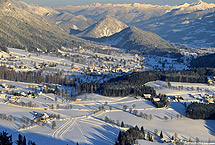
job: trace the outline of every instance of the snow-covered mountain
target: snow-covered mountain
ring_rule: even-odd
[[[181,44],[186,44],[193,47],[215,47],[215,42],[211,39],[215,36],[214,23],[215,4],[211,3],[207,3],[200,0],[199,1],[190,4],[188,3],[183,4],[174,6],[164,5],[138,4],[140,3],[128,4],[98,4],[78,6],[73,6],[71,5],[57,8],[56,10],[62,12],[66,12],[72,14],[76,16],[82,15],[93,20],[97,21],[107,15],[114,17],[127,24],[128,25],[133,25],[144,30],[153,32],[159,35],[163,38],[171,42]]]
[[[108,15],[106,16],[96,23],[89,27],[79,34],[76,36],[83,37],[98,38],[111,36],[112,35],[118,32],[119,32],[125,28],[128,27],[127,25],[120,21],[115,18],[112,17]]]
[[[135,27],[136,26],[132,26],[124,29],[118,33],[115,33],[115,34],[108,37],[104,37],[99,39],[96,39],[96,41],[105,43],[116,47],[125,49],[129,51],[137,51],[143,53],[150,54],[154,54],[173,53],[178,53],[179,51],[175,45],[168,42],[157,35],[155,33],[149,32],[144,31]]]
[[[42,16],[34,11],[31,10],[31,6],[18,1],[0,0],[0,44],[1,46],[21,48],[31,49],[30,50],[39,48],[41,50],[47,51],[54,50],[58,49],[62,47],[62,45],[73,46],[90,46],[94,44],[90,42],[68,34],[63,31],[58,27],[50,22]]]

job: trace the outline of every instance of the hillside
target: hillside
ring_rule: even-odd
[[[39,15],[33,13],[26,10],[26,7],[17,6],[17,1],[15,5],[12,1],[8,0],[0,0],[0,44],[3,46],[21,48],[31,49],[35,49],[40,48],[38,49],[47,51],[59,49],[62,45],[66,45],[72,47],[72,46],[87,45],[88,42],[79,38],[72,36],[68,35],[70,34],[65,33],[57,27],[48,22],[48,21]]]
[[[109,16],[106,16],[96,23],[84,30],[79,34],[76,36],[83,37],[98,38],[111,36],[112,35],[118,32],[119,32],[125,28],[128,27],[127,25],[120,21],[115,18],[112,17],[108,15]]]
[[[215,54],[209,54],[211,55],[202,56],[195,59],[191,61],[191,65],[190,63],[191,67],[199,68],[197,67],[206,67],[215,68],[215,62],[214,64],[215,60]]]
[[[166,41],[154,33],[144,31],[133,26],[126,28],[120,32],[113,35],[109,37],[104,37],[100,39],[96,40],[107,44],[112,45],[116,47],[125,49],[129,51],[131,51],[136,50],[141,52],[142,53],[158,54],[159,53],[177,53],[178,51],[176,46]]]
[[[83,30],[90,26],[91,25],[95,23],[96,22],[92,20],[80,15],[81,16],[76,16],[72,14],[65,12],[61,12],[63,13],[49,13],[45,15],[45,19],[46,18],[52,22],[53,22],[58,26],[68,33],[70,33],[70,30]]]

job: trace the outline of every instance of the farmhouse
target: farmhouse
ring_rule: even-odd
[[[75,101],[82,101],[82,99],[75,99]]]
[[[35,115],[35,117],[34,121],[36,122],[40,122],[40,121],[44,122],[48,120],[50,117],[47,113],[45,113],[45,112],[41,114],[37,113],[33,114]]]
[[[4,88],[8,88],[8,84],[7,86],[6,83],[3,83],[0,85]]]
[[[151,98],[151,94],[144,94],[144,99],[150,99]]]
[[[160,98],[153,98],[154,103],[155,102],[159,102],[160,100]]]

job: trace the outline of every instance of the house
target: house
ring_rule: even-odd
[[[206,97],[206,95],[204,94],[200,94],[201,97]]]
[[[159,102],[160,100],[160,98],[153,98],[154,103],[155,102]]]
[[[214,103],[214,100],[213,99],[209,99],[208,102],[209,103]]]
[[[151,94],[144,94],[144,99],[150,99],[151,98]]]
[[[82,101],[82,99],[75,99],[75,101]]]
[[[6,83],[3,83],[0,85],[4,88],[8,88],[8,84],[7,86]]]
[[[23,92],[19,95],[26,97],[27,97],[27,94],[24,92]]]
[[[17,101],[21,98],[19,97],[11,97],[7,99],[9,99],[9,101]]]
[[[6,98],[8,96],[5,94],[0,94],[0,98]]]
[[[40,122],[40,121],[44,122],[48,120],[49,118],[50,120],[50,116],[46,113],[45,112],[41,114],[40,113],[36,113],[35,111],[34,115],[35,117],[34,121],[36,122]]]

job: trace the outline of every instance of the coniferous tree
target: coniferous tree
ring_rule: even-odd
[[[121,123],[121,127],[125,127],[123,120]]]
[[[22,145],[26,145],[26,137],[24,136]]]
[[[160,137],[161,140],[163,138],[163,134],[161,130]]]
[[[19,133],[18,138],[16,142],[17,145],[22,145],[23,139],[22,135],[20,134]]]
[[[6,132],[4,130],[1,134],[0,132],[0,144],[3,145],[12,145],[13,144],[12,139],[12,135],[10,135]]]

